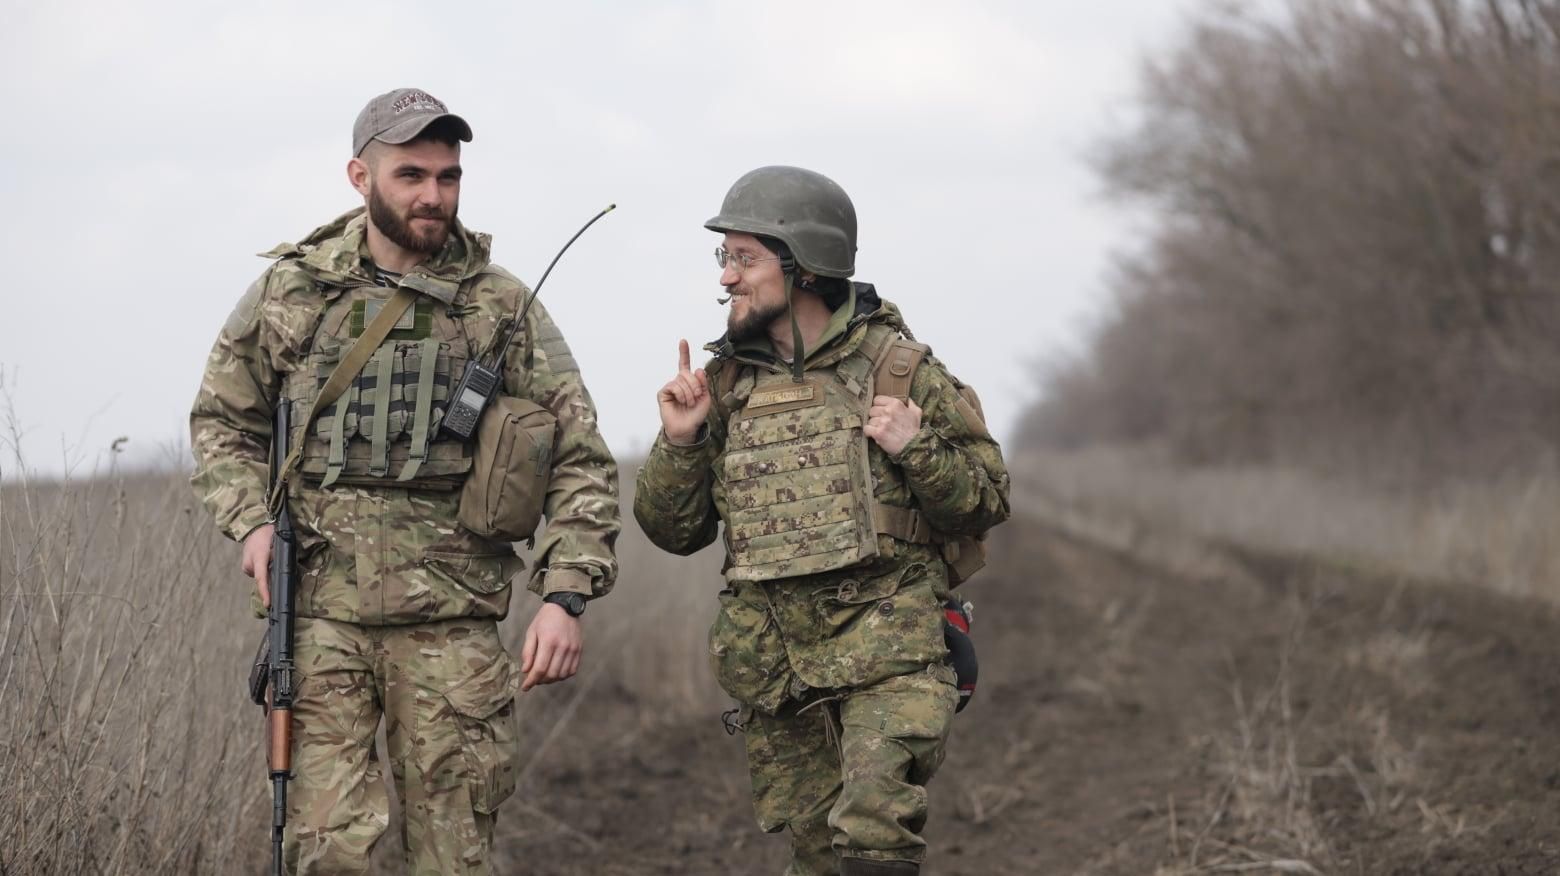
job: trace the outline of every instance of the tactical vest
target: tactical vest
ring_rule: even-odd
[[[446,490],[457,488],[472,464],[470,447],[439,432],[449,393],[475,348],[464,323],[444,302],[420,295],[343,394],[307,425],[300,467],[303,476],[325,488],[335,484]],[[295,422],[301,423],[325,382],[394,290],[365,285],[347,288],[326,302],[304,365],[287,377],[285,391],[294,404]]]
[[[869,362],[853,354],[829,372],[808,372],[803,383],[794,383],[789,373],[767,373],[745,378],[754,381],[744,407],[730,419],[723,463],[728,514],[726,534],[733,566],[726,573],[731,580],[762,581],[845,568],[876,556],[878,549],[873,517],[867,440],[863,431],[870,400]]]
[[[918,544],[937,543],[956,585],[983,567],[986,554],[982,538],[949,538],[934,530],[918,510],[875,502],[864,426],[872,398],[880,394],[907,399],[913,374],[930,348],[902,337],[890,326],[874,324],[855,350],[830,370],[807,372],[805,383],[794,383],[789,373],[763,373],[731,364],[719,373],[714,391],[721,407],[728,410],[746,393],[746,403],[730,417],[723,461],[727,504],[726,536],[732,564],[726,574],[731,580],[760,581],[843,569],[877,556],[879,534]],[[979,402],[970,388],[959,385],[961,413],[979,418]]]

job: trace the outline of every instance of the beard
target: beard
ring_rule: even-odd
[[[404,218],[397,214],[394,208],[382,199],[376,189],[370,189],[368,201],[369,218],[386,238],[407,251],[423,254],[435,253],[443,247],[451,232],[458,210],[458,204],[446,215],[436,210],[421,210],[412,212]],[[425,234],[419,233],[412,228],[411,221],[419,218],[435,219],[442,223],[439,227]]]
[[[775,320],[785,315],[788,309],[787,304],[782,300],[766,307],[755,302],[749,306],[747,313],[739,320],[734,310],[728,316],[727,340],[736,343],[757,338],[766,333],[769,325]],[[744,293],[746,298],[752,300],[751,294]]]

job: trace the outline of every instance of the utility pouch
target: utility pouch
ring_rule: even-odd
[[[549,410],[528,400],[500,395],[494,397],[478,424],[474,438],[473,464],[462,488],[457,511],[457,522],[473,533],[490,539],[513,542],[532,538],[540,521],[548,487],[557,420]]]
[[[955,586],[964,582],[986,566],[987,558],[987,548],[984,535],[976,537],[963,536],[951,539],[943,543],[941,552],[948,567],[950,583]]]

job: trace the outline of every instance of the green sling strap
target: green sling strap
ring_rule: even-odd
[[[417,293],[403,285],[364,329],[363,333],[328,378],[302,422],[303,433],[307,434],[318,413],[337,399],[355,379],[402,316],[415,300]],[[274,516],[279,510],[278,505],[286,483],[300,462],[305,442],[297,442],[278,472],[268,497],[268,507]]]

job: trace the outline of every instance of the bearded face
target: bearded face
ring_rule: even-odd
[[[458,143],[429,138],[396,145],[373,141],[365,149],[362,156],[349,164],[349,173],[356,174],[354,184],[364,196],[369,218],[374,228],[389,242],[410,254],[425,256],[439,251],[446,243],[456,223],[462,175]]]
[[[728,315],[727,336],[732,343],[749,340],[763,336],[772,322],[786,314],[787,305],[782,295],[777,301],[767,301],[757,300],[749,293],[739,293],[735,290],[730,290],[734,293],[746,296],[733,299],[746,303],[740,307],[734,305]]]
[[[770,324],[787,313],[788,309],[784,288],[784,275],[776,258],[758,239],[748,234],[730,232],[725,235],[722,248],[732,256],[723,266],[720,282],[731,298],[726,337],[733,343],[758,338],[766,333]],[[751,260],[746,268],[742,267],[743,257]]]
[[[369,218],[384,236],[405,250],[423,254],[431,254],[440,250],[448,239],[458,212],[458,202],[451,202],[446,210],[438,206],[430,206],[416,202],[400,211],[386,200],[376,185],[369,193],[368,202]]]

